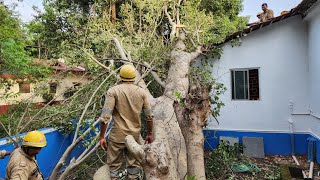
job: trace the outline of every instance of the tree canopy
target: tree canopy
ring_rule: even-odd
[[[32,65],[32,59],[29,54],[25,49],[27,42],[27,35],[23,29],[22,24],[13,11],[9,10],[9,8],[2,4],[0,4],[0,74],[7,73],[18,75],[32,75],[38,77],[43,75],[47,70],[42,67],[36,67]]]
[[[153,144],[156,153],[164,152],[163,156],[179,157],[176,163],[171,159],[168,178],[184,177],[186,170],[184,155],[180,150],[185,151],[186,147],[183,136],[191,138],[186,136],[190,123],[184,123],[198,120],[202,122],[195,125],[200,142],[195,142],[203,152],[202,129],[206,124],[209,112],[217,116],[223,104],[219,99],[219,95],[226,89],[212,77],[208,64],[207,58],[221,54],[221,50],[213,45],[223,42],[227,35],[245,27],[247,19],[238,15],[242,8],[242,0],[163,0],[141,0],[131,1],[121,0],[117,1],[85,0],[45,0],[44,5],[44,12],[39,14],[36,19],[28,24],[29,39],[35,44],[39,44],[49,50],[49,59],[64,58],[68,64],[80,65],[85,67],[93,78],[92,82],[79,90],[71,97],[62,102],[62,106],[45,107],[38,111],[31,108],[29,104],[23,104],[24,112],[15,112],[15,117],[21,117],[19,122],[12,123],[18,126],[23,122],[28,122],[15,132],[20,132],[34,126],[31,122],[37,121],[45,125],[54,125],[64,129],[72,129],[73,124],[67,120],[78,118],[77,130],[94,124],[88,119],[96,119],[103,105],[103,96],[107,89],[116,83],[115,72],[122,63],[130,61],[135,65],[145,81],[144,87],[149,90],[154,99],[160,99],[162,103],[154,104],[153,108],[157,120],[154,126],[159,126],[154,136],[169,136],[165,138],[158,137],[158,141]],[[67,156],[62,156],[51,178],[55,179],[60,168],[65,161]],[[72,148],[78,143],[77,136],[84,132],[76,130]],[[182,136],[178,121],[186,125]],[[180,102],[176,107],[182,108],[179,115],[174,108],[175,102]],[[174,130],[162,129],[164,125],[160,123],[166,123]],[[156,151],[166,143],[168,149],[161,151]],[[155,75],[151,76],[150,71],[156,72],[158,76],[157,81]],[[93,140],[89,147],[98,147]],[[201,65],[193,64],[198,58]],[[179,150],[176,144],[185,145]],[[189,149],[193,143],[186,143]],[[192,106],[198,110],[187,109]],[[211,90],[213,92],[212,96],[208,97]],[[197,104],[200,99],[203,104]],[[199,154],[197,149],[192,150]]]
[[[83,51],[84,49],[96,57],[103,58],[119,58],[114,46],[110,41],[115,37],[119,38],[123,46],[134,59],[143,61],[152,62],[159,70],[162,78],[165,78],[165,69],[167,69],[168,54],[171,51],[176,38],[169,35],[172,31],[173,27],[170,23],[170,19],[179,26],[178,28],[185,27],[188,39],[186,43],[188,51],[192,51],[199,45],[217,44],[223,41],[227,35],[244,27],[247,19],[237,16],[242,9],[242,0],[236,0],[229,1],[225,0],[197,0],[189,1],[175,0],[159,1],[155,0],[119,1],[83,1],[65,0],[51,1],[49,0],[44,2],[44,13],[40,14],[35,21],[31,22],[31,25],[38,24],[38,38],[51,52],[51,58],[65,57],[69,62],[80,64],[84,64],[94,72],[99,68],[89,63],[89,58]],[[116,21],[112,22],[112,6],[114,3],[115,9]]]

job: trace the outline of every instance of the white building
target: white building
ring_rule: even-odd
[[[219,81],[225,84],[227,90],[221,99],[225,104],[221,111],[221,115],[218,119],[220,124],[216,124],[214,120],[210,121],[208,129],[214,130],[217,136],[236,136],[241,138],[245,136],[264,137],[265,154],[287,154],[291,153],[289,129],[289,118],[293,121],[296,145],[295,149],[296,153],[307,153],[307,138],[311,136],[320,139],[320,4],[319,0],[305,0],[287,14],[277,17],[269,21],[255,25],[231,35],[222,45],[223,53],[220,59],[215,59],[212,73],[214,77],[219,77]],[[241,46],[231,47],[231,40],[241,35]],[[217,138],[210,138],[206,141],[213,146],[217,145]]]

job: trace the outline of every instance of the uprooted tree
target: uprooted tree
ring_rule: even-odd
[[[34,122],[41,120],[47,124],[51,123],[61,127],[71,127],[65,125],[67,118],[78,118],[73,142],[60,159],[50,178],[53,180],[58,178],[58,172],[66,162],[66,158],[74,147],[85,138],[98,122],[89,122],[90,128],[83,131],[79,130],[88,124],[88,119],[94,119],[99,115],[102,105],[104,92],[116,82],[115,77],[119,65],[126,63],[133,63],[140,74],[136,83],[150,92],[152,110],[155,117],[154,128],[154,142],[146,145],[141,145],[130,136],[126,137],[126,146],[143,165],[147,179],[183,179],[187,176],[194,176],[198,179],[205,179],[205,173],[203,155],[204,136],[202,131],[210,114],[215,118],[223,104],[218,98],[225,88],[211,76],[208,57],[219,56],[221,50],[212,45],[222,42],[228,34],[244,27],[246,19],[237,16],[242,7],[241,0],[170,0],[166,1],[148,0],[126,1],[82,1],[59,0],[45,2],[45,12],[39,15],[36,20],[29,24],[29,28],[36,35],[34,41],[50,50],[50,58],[64,57],[70,64],[85,66],[94,80],[65,101],[58,107],[46,106],[36,112],[30,112],[27,103],[25,110],[29,112],[21,113],[20,121],[29,122],[20,129],[26,130],[33,127]],[[98,147],[97,142],[93,141],[77,159],[73,158],[69,165],[59,178],[64,179],[68,173],[92,154]]]

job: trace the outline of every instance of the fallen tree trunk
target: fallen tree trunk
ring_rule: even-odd
[[[128,136],[126,139],[126,144],[127,148],[141,163],[144,169],[146,177],[150,180],[167,179],[184,179],[187,175],[187,151],[185,141],[180,129],[173,107],[174,101],[178,98],[174,95],[178,93],[180,97],[184,98],[187,96],[189,87],[189,81],[188,76],[191,62],[195,60],[200,54],[200,48],[195,52],[190,53],[186,52],[185,53],[184,34],[180,34],[180,38],[170,56],[171,58],[171,64],[165,86],[165,91],[164,95],[158,98],[152,98],[151,101],[152,111],[154,115],[154,132],[153,134],[154,142],[150,144],[142,145],[136,142],[132,137]],[[96,172],[100,173],[107,168],[103,167]],[[97,173],[94,179],[102,179]],[[123,54],[121,58],[125,58]]]
[[[204,158],[204,150],[203,152],[204,142],[203,127],[207,124],[207,120],[210,110],[209,92],[207,88],[201,86],[199,82],[195,84],[191,85],[188,96],[180,102],[176,101],[174,105],[175,112],[183,135],[185,139],[187,151],[188,173],[189,176],[200,180],[202,179],[206,179],[205,175]]]
[[[186,147],[184,136],[182,135],[173,106],[175,100],[187,97],[189,86],[189,81],[188,76],[191,62],[197,58],[200,54],[199,47],[197,52],[193,52],[191,53],[185,52],[185,46],[183,42],[184,38],[184,34],[180,34],[180,39],[177,43],[175,48],[171,53],[171,64],[165,86],[165,91],[164,95],[156,99],[155,100],[152,109],[155,119],[154,125],[155,129],[154,138],[155,140],[152,144],[140,146],[133,139],[129,137],[126,140],[127,148],[137,157],[142,158],[141,162],[144,168],[147,179],[185,179],[187,172],[187,155],[195,155],[195,153],[186,153],[190,151],[189,146]],[[202,133],[202,125],[193,130],[197,130],[194,135],[201,138],[202,136],[202,141],[196,149],[192,148],[193,151],[200,147],[202,143],[201,151],[203,152],[203,134],[199,133],[199,129]],[[198,171],[205,171],[200,169],[205,166],[196,167],[200,163],[193,163],[195,164],[190,166],[195,169],[191,172]],[[188,141],[190,146],[192,146],[192,142]],[[168,171],[165,171],[166,167],[169,167]],[[178,97],[175,95],[179,93]],[[182,118],[181,121],[185,121]],[[202,177],[205,178],[204,174]]]

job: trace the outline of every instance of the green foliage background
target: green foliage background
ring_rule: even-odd
[[[107,72],[91,60],[89,55],[98,59],[113,59],[116,63],[115,67],[119,67],[120,55],[112,39],[118,38],[127,54],[136,62],[147,62],[157,69],[157,72],[162,80],[166,79],[170,63],[170,53],[174,48],[177,38],[169,36],[173,28],[170,24],[165,12],[165,8],[174,22],[185,26],[187,51],[194,51],[197,46],[205,46],[209,48],[204,56],[212,57],[212,55],[218,57],[222,51],[212,45],[223,42],[227,35],[245,27],[247,18],[237,16],[242,9],[242,0],[180,0],[166,0],[162,1],[156,0],[115,1],[117,19],[115,23],[111,22],[109,13],[110,7],[110,1],[94,0],[44,0],[44,12],[38,14],[35,19],[26,25],[26,31],[22,28],[21,23],[12,12],[2,5],[0,10],[1,24],[0,29],[1,63],[1,72],[8,71],[14,71],[23,74],[31,74],[36,77],[42,76],[43,69],[31,65],[31,55],[36,56],[36,52],[24,50],[26,45],[41,45],[49,51],[49,59],[64,58],[68,64],[83,66],[88,70],[88,74],[97,80],[84,87],[78,94],[64,102],[62,106],[49,106],[39,114],[28,102],[23,102],[17,105],[11,114],[1,117],[6,126],[15,127],[23,115],[24,110],[28,109],[28,116],[23,118],[24,123],[28,118],[37,115],[35,123],[31,123],[25,130],[48,126],[52,126],[69,131],[71,126],[69,120],[80,116],[83,106],[99,83],[106,77]],[[195,71],[196,75],[200,75],[203,83],[207,86],[213,88],[213,115],[218,116],[223,103],[219,100],[219,96],[226,89],[214,79],[206,68]],[[103,93],[116,82],[115,76],[100,90],[85,119],[89,119],[98,116],[100,112]],[[157,97],[162,95],[163,90],[149,74],[145,79],[152,94]],[[146,71],[145,67],[137,65],[137,67],[142,73]],[[105,60],[101,63],[108,65],[110,61]]]

